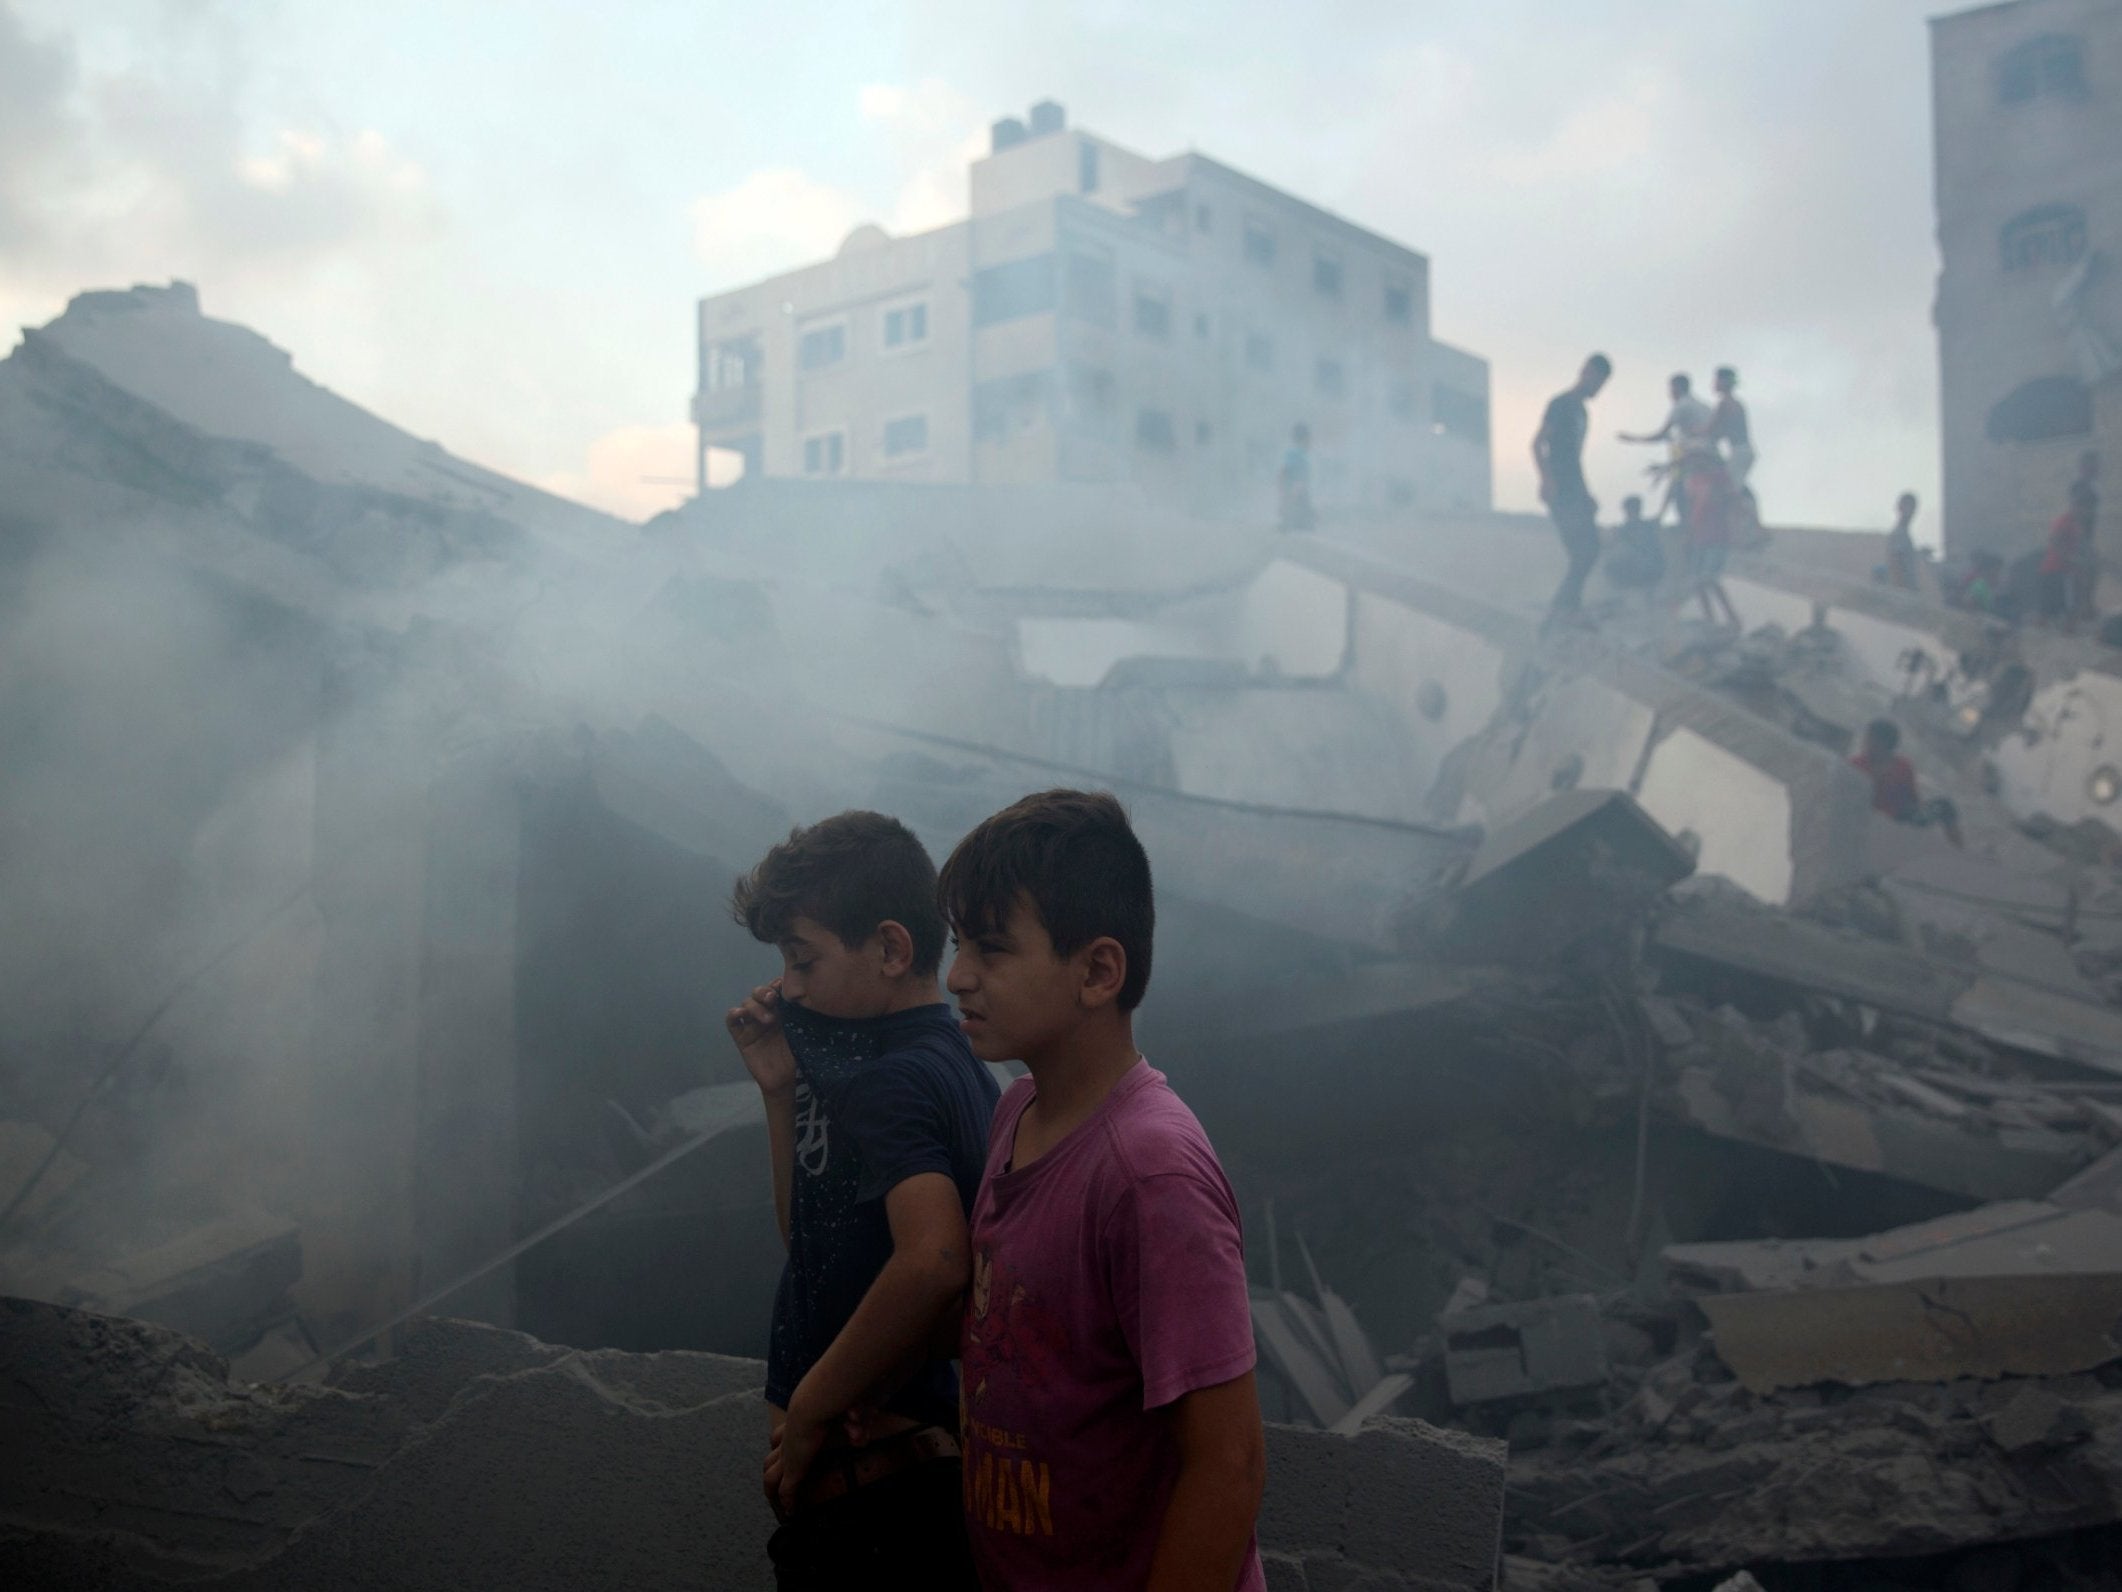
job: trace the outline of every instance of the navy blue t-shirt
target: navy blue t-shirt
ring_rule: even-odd
[[[789,1248],[774,1306],[766,1388],[767,1399],[785,1410],[797,1385],[841,1331],[893,1252],[884,1196],[909,1177],[934,1171],[952,1177],[968,1215],[978,1190],[998,1088],[988,1070],[973,1056],[946,1004],[930,1005],[872,1020],[832,1020],[790,1003],[784,1009],[784,1027],[798,1066]],[[950,1362],[932,1361],[887,1403],[889,1410],[923,1422],[956,1427],[957,1389]]]

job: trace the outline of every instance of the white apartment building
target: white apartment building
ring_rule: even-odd
[[[1491,501],[1487,362],[1432,338],[1427,257],[1195,153],[1153,161],[1067,125],[1051,101],[994,125],[991,153],[971,164],[967,221],[898,239],[873,226],[856,228],[833,259],[699,303],[700,386],[693,405],[702,490],[710,447],[740,453],[747,473],[960,483],[1137,482],[1158,499],[1207,514],[1272,512],[1273,482],[1295,424],[1311,429],[1315,502],[1323,513],[1487,509]]]
[[[1935,19],[1931,24],[1937,226],[1942,265],[1935,310],[1940,352],[1945,548],[1952,557],[1989,547],[2010,556],[2036,545],[2064,504],[2080,456],[2090,448],[2105,454],[2102,519],[2112,523],[2122,487],[2122,284],[2114,269],[2122,254],[2122,0],[2013,0]]]

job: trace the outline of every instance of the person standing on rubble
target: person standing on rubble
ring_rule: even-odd
[[[2082,478],[2071,483],[2068,508],[2052,523],[2039,571],[2039,612],[2044,621],[2067,628],[2076,616],[2077,589],[2091,584],[2089,567],[2097,501],[2095,489]]]
[[[1550,400],[1531,447],[1538,474],[1540,499],[1547,507],[1568,561],[1564,576],[1552,600],[1545,624],[1581,622],[1582,592],[1600,553],[1596,503],[1584,475],[1582,456],[1588,430],[1587,402],[1598,394],[1612,374],[1611,360],[1599,352],[1587,358],[1574,385]]]
[[[1300,423],[1293,427],[1291,441],[1278,474],[1278,526],[1284,531],[1309,531],[1314,527],[1315,519],[1311,490],[1310,432],[1307,425]]]
[[[1713,384],[1717,397],[1708,431],[1713,449],[1721,442],[1728,497],[1727,520],[1732,540],[1742,547],[1753,547],[1761,538],[1758,509],[1748,481],[1757,456],[1752,444],[1748,411],[1735,394],[1739,381],[1735,368],[1726,365],[1716,369]]]
[[[2088,449],[2081,453],[2072,492],[2073,509],[2077,509],[2082,489],[2084,540],[2073,576],[2070,610],[2073,620],[2097,621],[2097,593],[2100,565],[2096,541],[2099,502],[2097,490],[2100,456],[2097,451]]]
[[[1266,1469],[1239,1209],[1201,1124],[1135,1047],[1131,1019],[1149,980],[1155,905],[1148,858],[1112,795],[1059,789],[1023,799],[975,827],[943,866],[940,897],[959,946],[946,978],[974,1051],[985,1060],[1020,1059],[1028,1068],[998,1106],[972,1224],[974,1277],[962,1334],[966,1512],[977,1565],[987,1592],[1042,1588],[1264,1590],[1254,1530]]]
[[[1947,798],[1922,799],[1912,762],[1898,751],[1901,730],[1891,720],[1881,718],[1868,724],[1861,749],[1849,762],[1872,783],[1872,809],[1898,823],[1920,827],[1939,826],[1954,847],[1964,846],[1955,804]]]
[[[956,1386],[947,1348],[971,1273],[968,1222],[998,1088],[960,1034],[936,983],[945,937],[931,858],[904,824],[874,812],[847,812],[791,834],[734,887],[731,912],[759,940],[780,948],[783,973],[729,1010],[725,1022],[765,1101],[776,1212],[788,1256],[773,1308],[766,1390],[771,1419],[764,1483],[780,1524],[768,1546],[780,1588],[836,1589],[865,1584],[976,1588],[961,1511]]]
[[[1918,589],[1917,565],[1918,557],[1912,534],[1912,523],[1918,508],[1918,500],[1914,492],[1904,492],[1897,498],[1895,523],[1888,534],[1886,560],[1883,570],[1886,584],[1913,592]]]

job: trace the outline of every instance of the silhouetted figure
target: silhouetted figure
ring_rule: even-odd
[[[1550,606],[1548,621],[1574,620],[1580,615],[1584,585],[1598,558],[1600,546],[1596,520],[1597,506],[1584,476],[1582,458],[1588,427],[1587,400],[1597,395],[1611,375],[1611,361],[1601,353],[1588,357],[1574,385],[1549,401],[1531,448],[1539,475],[1539,491],[1562,542],[1569,564]]]
[[[2074,602],[2078,588],[2088,583],[2094,518],[2097,505],[2096,490],[2081,478],[2071,484],[2068,508],[2052,523],[2039,572],[2039,611],[2044,622],[2067,625],[2075,613]]]
[[[1614,531],[1611,549],[1606,555],[1603,566],[1606,578],[1616,586],[1631,590],[1652,591],[1664,581],[1667,567],[1666,555],[1658,525],[1642,516],[1643,498],[1632,494],[1623,500],[1623,519]]]
[[[1887,555],[1883,570],[1884,582],[1900,589],[1914,591],[1918,589],[1917,567],[1917,553],[1912,535],[1912,523],[1918,507],[1918,498],[1911,492],[1905,492],[1897,499],[1895,524],[1888,534]]]
[[[1279,500],[1278,523],[1283,531],[1307,531],[1313,528],[1315,520],[1311,491],[1310,434],[1307,425],[1300,423],[1293,427],[1291,444],[1285,455],[1278,477]]]

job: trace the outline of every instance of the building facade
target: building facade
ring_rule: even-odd
[[[1949,557],[1991,547],[2009,557],[2033,545],[2064,506],[2069,484],[2087,450],[2103,453],[2109,467],[2102,491],[2111,524],[2122,493],[2122,283],[2122,0],[2011,0],[1932,21],[1936,210],[1942,266],[1935,309],[1940,355],[1945,547]]]
[[[980,483],[1137,481],[1156,498],[1209,514],[1268,512],[1293,425],[1310,427],[1315,500],[1323,513],[1485,509],[1491,502],[1487,363],[1431,337],[1427,258],[1196,153],[1153,161],[1067,125],[1058,105],[994,125],[992,151],[970,167],[968,219],[908,238],[858,227],[833,259],[700,302],[700,386],[693,405],[703,490],[709,448],[739,453],[749,474]]]

